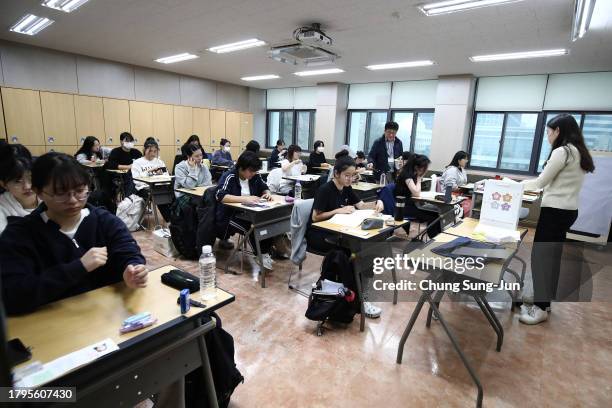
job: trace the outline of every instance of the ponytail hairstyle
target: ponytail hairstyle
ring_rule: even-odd
[[[578,124],[572,115],[565,113],[556,116],[549,120],[546,126],[552,130],[559,129],[559,134],[551,146],[551,151],[544,165],[545,166],[551,155],[554,149],[571,144],[576,147],[580,155],[580,167],[587,172],[593,172],[595,168],[593,160],[585,143],[583,135]],[[572,155],[571,150],[568,150],[568,155]]]

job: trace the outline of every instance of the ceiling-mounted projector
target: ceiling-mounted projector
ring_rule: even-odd
[[[268,53],[271,58],[280,62],[293,65],[316,66],[330,64],[340,57],[333,51],[322,47],[331,45],[333,40],[320,29],[320,25],[316,23],[309,27],[301,27],[295,30],[293,34],[294,40],[284,44],[272,46]]]

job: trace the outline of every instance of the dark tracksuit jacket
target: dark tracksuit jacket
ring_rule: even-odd
[[[368,162],[373,163],[375,177],[379,177],[383,172],[386,173],[390,171],[388,160],[388,156],[385,135],[377,139],[372,146],[368,155]],[[395,159],[401,156],[403,149],[402,142],[396,137],[394,142],[393,151],[394,159]]]

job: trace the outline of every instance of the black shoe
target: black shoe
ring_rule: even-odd
[[[234,244],[228,240],[221,240],[219,244],[219,247],[222,249],[226,250],[230,250],[234,248]]]

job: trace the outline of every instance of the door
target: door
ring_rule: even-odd
[[[106,140],[105,145],[110,147],[119,146],[120,142],[119,137],[122,132],[130,132],[131,130],[129,104],[127,100],[103,98],[104,117],[104,121]]]
[[[6,127],[7,139],[8,143],[19,143],[28,146],[45,146],[42,116],[39,91],[8,88],[1,89],[3,103],[4,117]]]

